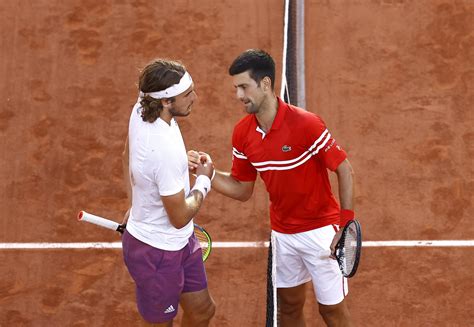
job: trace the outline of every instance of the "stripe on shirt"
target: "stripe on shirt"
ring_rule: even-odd
[[[327,129],[326,129],[314,143],[304,152],[296,158],[288,160],[277,161],[251,162],[257,171],[261,172],[271,170],[289,170],[297,167],[303,164],[307,161],[313,156],[317,155],[321,149],[325,146],[330,139],[331,135]],[[240,159],[247,159],[247,157],[242,153],[233,148],[233,152],[234,156]]]
[[[238,149],[233,148],[233,155],[238,158],[240,159],[244,159],[247,160],[247,157],[242,153],[237,150]]]

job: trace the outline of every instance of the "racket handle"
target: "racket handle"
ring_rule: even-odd
[[[77,217],[79,221],[83,221],[95,224],[105,228],[117,231],[119,230],[121,225],[116,222],[107,219],[88,213],[84,211],[80,211]]]

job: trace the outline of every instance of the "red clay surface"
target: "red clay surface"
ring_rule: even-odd
[[[194,77],[199,98],[190,117],[179,121],[188,147],[210,152],[219,168],[228,169],[231,163],[231,130],[244,111],[236,100],[227,68],[236,55],[246,48],[259,47],[271,52],[281,68],[283,4],[273,0],[199,1],[199,5],[183,0],[153,6],[149,1],[3,1],[0,5],[1,46],[0,51],[0,149],[1,155],[0,242],[64,242],[119,241],[118,235],[77,221],[76,214],[81,209],[119,221],[127,203],[121,178],[121,155],[130,109],[137,96],[136,83],[140,68],[156,56],[182,60]],[[470,1],[425,0],[333,1],[305,0],[307,109],[322,115],[337,141],[347,150],[357,175],[357,214],[363,224],[365,240],[474,239],[472,223],[474,178],[474,150],[473,111],[474,3]],[[140,319],[135,307],[133,283],[126,270],[119,250],[0,250],[0,326],[134,326]],[[472,248],[364,248],[359,274],[350,281],[349,306],[357,326],[474,326],[473,302]],[[215,249],[206,265],[210,290],[218,306],[212,326],[263,326],[265,318],[266,249]],[[268,239],[268,199],[260,182],[252,199],[243,204],[212,193],[196,220],[210,231],[215,241],[260,241]],[[322,326],[312,294],[308,288],[307,326]]]

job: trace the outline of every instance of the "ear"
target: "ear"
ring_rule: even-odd
[[[271,89],[271,79],[267,76],[265,77],[261,80],[261,81],[264,91],[266,91],[270,89]]]
[[[164,108],[166,108],[170,106],[172,102],[170,99],[162,99],[160,100],[163,107]]]

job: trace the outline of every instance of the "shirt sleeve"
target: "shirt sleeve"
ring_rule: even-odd
[[[347,158],[347,154],[337,143],[327,128],[323,120],[319,117],[313,114],[312,117],[309,121],[309,126],[307,126],[307,131],[309,134],[307,139],[313,143],[308,144],[310,151],[316,159],[322,161],[325,166],[332,171],[335,171],[341,162]]]
[[[244,140],[241,134],[234,128],[232,139],[232,147],[233,145],[232,154],[232,163],[231,176],[237,180],[245,182],[250,181],[255,181],[257,176],[257,171],[250,162],[247,157],[245,153]]]
[[[160,154],[156,153],[152,156],[153,160],[156,164],[156,167],[153,171],[153,176],[154,180],[158,186],[160,196],[167,196],[176,194],[185,188],[185,182],[186,174],[182,170],[182,166],[179,153],[169,147],[160,150]]]

